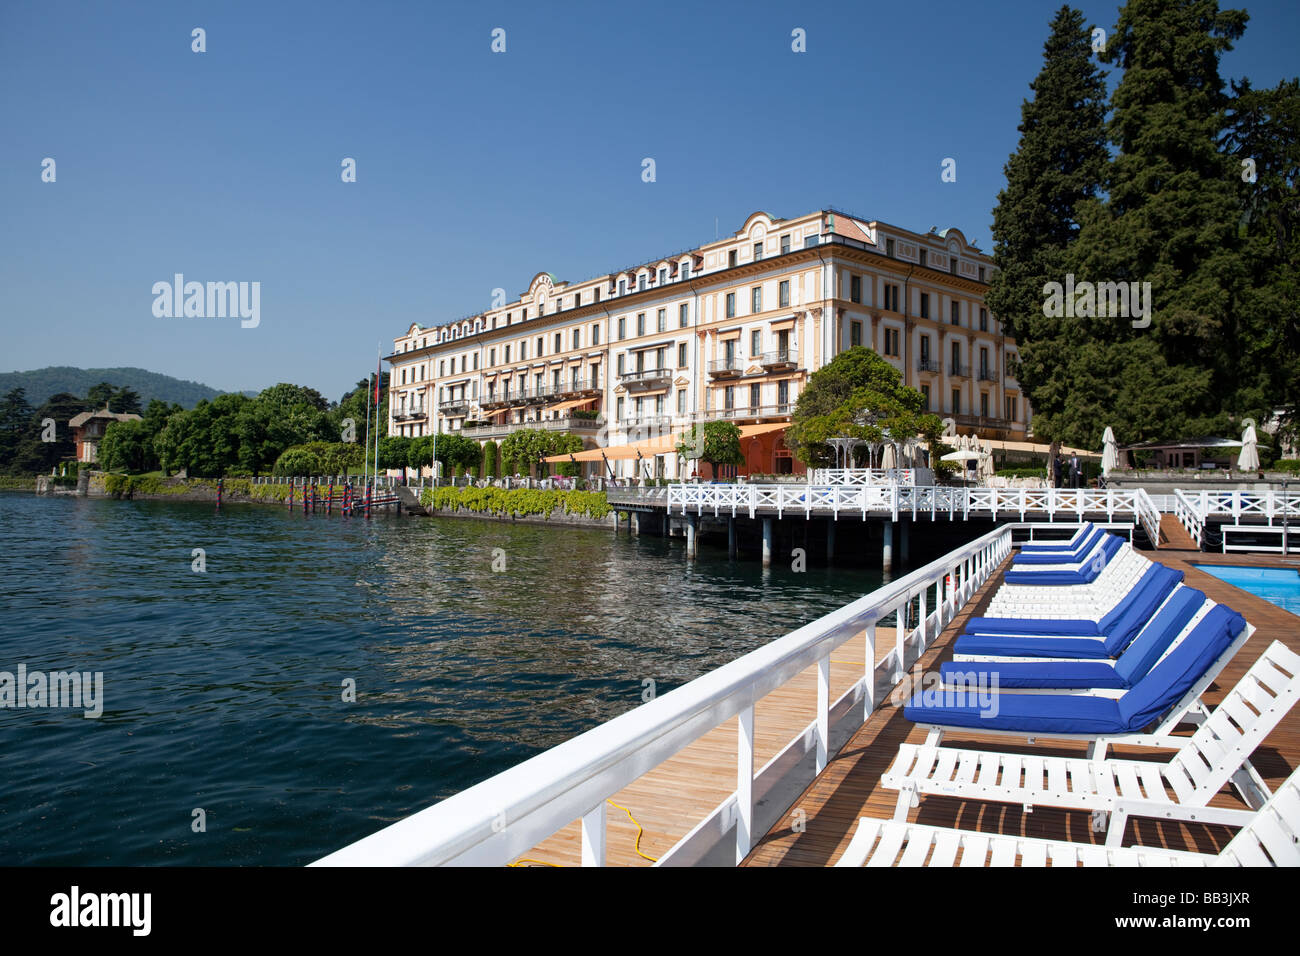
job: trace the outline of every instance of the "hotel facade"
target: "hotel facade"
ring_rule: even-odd
[[[755,212],[733,236],[666,258],[572,284],[539,272],[518,298],[475,315],[427,328],[414,323],[396,340],[390,363],[388,434],[413,436],[455,431],[484,443],[523,428],[554,429],[580,435],[586,448],[608,450],[583,457],[586,475],[681,477],[692,467],[671,451],[672,435],[697,422],[726,419],[740,426],[746,463],[722,475],[801,473],[780,437],[808,377],[852,345],[871,347],[899,370],[905,383],[923,393],[930,411],[953,420],[958,431],[998,439],[1024,440],[1031,411],[1008,367],[1017,350],[983,302],[993,263],[954,228],[921,234],[827,209],[790,220]]]

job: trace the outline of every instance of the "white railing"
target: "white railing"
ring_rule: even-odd
[[[816,470],[813,474],[814,483],[830,485],[888,485],[892,484],[915,485],[919,483],[933,483],[933,473],[928,469],[906,468],[872,468],[864,469],[829,468]]]
[[[943,486],[867,485],[717,484],[670,484],[667,505],[685,514],[692,510],[699,515],[710,509],[714,516],[744,512],[751,518],[760,510],[774,510],[780,518],[788,511],[802,511],[806,516],[857,511],[864,517],[869,513],[897,520],[899,516],[964,519],[971,516],[1014,517],[1023,523],[1032,514],[1047,513],[1051,520],[1083,521],[1085,515],[1104,513],[1108,522],[1114,522],[1118,515],[1140,522],[1153,542],[1158,540],[1160,515],[1142,489],[1078,489],[972,488]]]
[[[815,750],[816,773],[827,766],[832,715],[849,711],[858,727],[1011,551],[1012,525],[997,529],[890,584],[767,645],[462,792],[320,859],[315,865],[504,865],[579,818],[583,865],[605,864],[607,799],[724,722],[738,718],[737,789],[658,861],[658,865],[680,865],[701,858],[703,842],[712,845],[734,828],[736,861],[743,860],[759,833],[755,826],[755,805],[773,785],[771,770]],[[815,664],[818,669],[816,718],[755,775],[754,764],[754,704]],[[833,705],[829,698],[830,660],[835,649],[865,631],[864,675]],[[894,647],[876,664],[877,624],[893,615]]]
[[[1189,490],[1177,489],[1175,495],[1202,520],[1211,516],[1231,517],[1234,524],[1242,524],[1242,518],[1260,518],[1270,526],[1282,520],[1300,519],[1300,492],[1211,490]]]
[[[1205,529],[1205,516],[1201,509],[1200,503],[1191,499],[1188,494],[1182,490],[1176,489],[1174,493],[1174,513],[1176,518],[1192,538],[1196,544],[1198,548],[1202,548]]]

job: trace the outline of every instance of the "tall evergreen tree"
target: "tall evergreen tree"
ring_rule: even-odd
[[[1094,445],[1100,424],[1112,424],[1123,443],[1227,428],[1227,411],[1239,410],[1252,390],[1236,381],[1247,339],[1233,308],[1233,294],[1247,276],[1236,243],[1239,212],[1233,169],[1220,145],[1228,102],[1218,70],[1219,58],[1244,31],[1245,12],[1219,9],[1215,0],[1128,0],[1101,58],[1124,69],[1112,98],[1109,136],[1117,150],[1106,181],[1107,200],[1085,202],[1078,211],[1083,226],[1068,259],[1077,281],[1150,283],[1152,314],[1136,326],[1129,316],[1062,319],[1075,326],[1087,346],[1062,356],[1069,393],[1051,424],[1054,438]]]
[[[1032,97],[1022,103],[1019,145],[1004,167],[1007,180],[993,213],[994,260],[999,270],[992,276],[986,300],[991,312],[1000,319],[1008,335],[1017,338],[1020,359],[1015,374],[1034,408],[1036,433],[1054,437],[1053,428],[1072,394],[1063,358],[1082,344],[1078,329],[1044,315],[1044,284],[1064,281],[1068,247],[1078,234],[1077,206],[1097,196],[1107,166],[1105,73],[1094,64],[1090,29],[1079,11],[1063,5],[1052,20],[1041,72],[1031,84]]]

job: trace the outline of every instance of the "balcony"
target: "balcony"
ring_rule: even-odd
[[[928,357],[922,357],[917,363],[917,368],[920,373],[927,373],[938,374],[942,373],[942,364],[936,360]]]
[[[642,391],[665,387],[670,383],[675,370],[671,368],[657,368],[628,371],[620,374],[620,382],[630,391]]]
[[[695,413],[691,420],[700,422],[720,420],[756,420],[789,416],[793,412],[794,402],[787,402],[770,405],[754,406],[738,406],[730,408],[711,409]]]
[[[797,349],[787,348],[763,353],[758,362],[763,368],[771,370],[797,367],[798,363]]]
[[[602,391],[601,387],[597,381],[586,379],[561,383],[555,394],[559,397],[570,397],[579,396],[589,393],[593,395],[599,395]]]
[[[1016,424],[1005,418],[989,416],[962,414],[956,414],[952,416],[958,426],[970,427],[980,431],[997,432],[1006,432],[1012,430]]]
[[[522,422],[500,423],[466,426],[459,431],[468,438],[485,439],[502,437],[521,430],[565,431],[572,432],[596,432],[605,425],[602,418],[586,418],[567,417],[547,420],[529,420]]]
[[[969,378],[971,371],[969,365],[964,365],[957,362],[952,362],[949,366],[949,377]]]
[[[986,367],[981,367],[978,373],[978,381],[994,382],[998,381],[998,378],[992,370]]]
[[[714,378],[739,377],[742,373],[741,361],[735,356],[709,361],[707,370],[709,375]]]
[[[440,415],[450,417],[467,415],[470,405],[468,399],[455,399],[444,401],[439,403],[438,410]]]

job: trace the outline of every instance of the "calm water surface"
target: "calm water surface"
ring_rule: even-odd
[[[0,864],[304,864],[638,705],[646,677],[663,693],[879,586],[879,572],[857,569],[795,573],[702,550],[700,562],[687,566],[680,541],[453,519],[342,519],[267,507],[91,500],[0,492],[0,671],[103,671],[105,713],[96,721],[75,710],[0,709]],[[195,547],[206,551],[206,574],[191,570]],[[195,809],[205,810],[207,832],[192,832]],[[342,700],[347,679],[356,681],[356,703]],[[504,552],[506,571],[491,570],[496,548]]]

